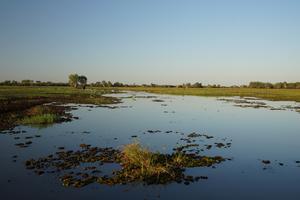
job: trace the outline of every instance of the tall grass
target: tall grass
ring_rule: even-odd
[[[117,173],[117,177],[112,178],[112,180],[118,182],[118,180],[129,182],[138,181],[138,180],[143,181],[149,184],[158,183],[163,184],[177,180],[181,180],[184,176],[183,172],[185,168],[190,167],[203,167],[210,166],[217,163],[224,161],[223,157],[218,156],[212,157],[203,156],[199,156],[191,154],[186,154],[181,152],[177,152],[172,154],[162,154],[158,152],[151,152],[146,148],[142,147],[138,142],[125,145],[121,153],[120,162],[122,166],[122,170]]]
[[[147,178],[155,176],[156,176],[158,179],[160,175],[164,174],[168,174],[171,172],[170,167],[170,165],[166,162],[168,161],[162,162],[161,162],[163,158],[159,155],[161,154],[151,152],[147,149],[142,147],[139,143],[135,142],[136,143],[129,144],[124,147],[122,152],[123,154],[122,160],[122,164],[130,168],[135,168],[138,175],[142,178]]]
[[[36,124],[51,124],[57,122],[59,120],[59,116],[54,114],[38,114],[40,115],[35,115],[27,117],[24,118],[20,120],[20,123],[25,125]]]

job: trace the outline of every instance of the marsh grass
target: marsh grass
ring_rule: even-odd
[[[225,160],[219,156],[213,157],[199,156],[190,154],[186,154],[181,152],[176,152],[172,154],[164,154],[157,152],[152,152],[148,149],[142,146],[137,142],[135,142],[124,146],[122,150],[120,155],[119,162],[122,166],[122,170],[116,172],[115,176],[109,179],[105,180],[101,179],[100,182],[109,184],[124,183],[140,181],[144,182],[148,184],[165,184],[174,181],[178,181],[183,180],[185,176],[183,172],[185,168],[190,167],[207,167]]]
[[[125,146],[124,147],[122,152],[123,154],[122,159],[121,161],[123,165],[127,167],[136,169],[136,172],[138,172],[139,176],[144,177],[148,177],[157,176],[159,179],[159,176],[163,174],[167,174],[171,175],[172,173],[171,166],[168,164],[167,157],[161,156],[161,154],[157,153],[150,152],[147,148],[142,147],[139,143],[135,142],[136,143],[129,144]]]
[[[25,117],[19,121],[21,123],[19,124],[28,125],[45,124],[52,124],[57,122],[61,118],[58,115],[54,114],[39,114],[37,115],[36,115]]]
[[[39,105],[31,108],[26,111],[26,117],[21,118],[19,121],[20,124],[27,125],[47,125],[55,123],[60,121],[61,117],[59,117],[65,113],[58,109],[57,108],[59,107],[43,105]]]

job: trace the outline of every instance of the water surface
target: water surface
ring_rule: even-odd
[[[300,114],[291,109],[281,110],[272,110],[265,108],[243,108],[234,106],[234,102],[225,102],[213,97],[205,97],[158,95],[143,93],[127,92],[129,93],[113,95],[122,98],[123,103],[117,105],[115,109],[100,107],[91,108],[77,105],[78,109],[71,112],[80,119],[67,123],[58,124],[42,129],[20,126],[14,129],[26,131],[26,133],[0,135],[0,157],[1,161],[0,170],[1,197],[5,199],[80,199],[84,198],[121,199],[240,199],[299,199],[300,191],[300,168],[295,161],[300,160]],[[164,153],[171,153],[175,147],[185,143],[180,139],[193,132],[215,136],[211,140],[197,140],[201,147],[219,141],[228,141],[232,143],[231,148],[217,148],[213,146],[210,150],[205,149],[201,154],[214,156],[219,155],[233,160],[216,165],[216,169],[211,167],[187,169],[186,174],[208,176],[208,180],[204,180],[188,185],[173,183],[166,185],[156,185],[146,186],[141,183],[112,186],[100,185],[95,183],[79,189],[70,187],[63,187],[58,179],[60,174],[46,174],[39,176],[24,167],[24,161],[30,158],[38,158],[56,152],[58,147],[63,147],[74,150],[79,149],[79,144],[84,143],[95,146],[120,148],[124,145],[137,140],[150,149]],[[25,137],[37,135],[41,136],[30,139],[33,143],[27,148],[19,148],[14,144],[26,141]],[[279,107],[298,104],[291,102],[278,102],[262,101],[269,105]],[[272,164],[264,165],[260,160],[270,160]],[[160,130],[160,133],[148,133],[147,130]],[[154,102],[153,99],[159,99],[165,102]],[[18,158],[12,158],[15,154]],[[283,166],[278,164],[283,162]]]

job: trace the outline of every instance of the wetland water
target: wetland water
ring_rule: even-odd
[[[1,199],[75,199],[89,198],[110,199],[252,199],[299,199],[300,191],[300,161],[300,125],[300,113],[296,112],[298,104],[291,102],[275,102],[249,99],[236,102],[230,98],[223,99],[211,97],[157,95],[145,93],[128,92],[128,93],[111,95],[122,98],[122,102],[113,109],[105,107],[92,107],[72,105],[78,109],[71,111],[73,115],[80,118],[74,121],[58,124],[44,128],[21,126],[14,128],[14,132],[4,131],[0,136],[0,171]],[[124,145],[136,141],[154,151],[165,153],[171,153],[174,148],[187,144],[186,137],[193,132],[213,137],[196,137],[191,139],[190,143],[200,145],[191,150],[200,151],[200,155],[214,156],[218,155],[230,159],[212,167],[190,168],[186,169],[185,174],[190,175],[205,176],[209,178],[188,184],[174,182],[166,185],[145,185],[138,183],[111,186],[94,183],[81,188],[64,187],[59,180],[60,173],[46,173],[40,176],[25,167],[25,161],[31,158],[39,158],[57,152],[59,147],[63,147],[67,150],[78,150],[80,144],[89,144],[93,146],[120,148]],[[261,102],[257,105],[267,105],[264,107],[251,107],[235,106],[243,103]],[[14,144],[29,141],[33,142],[26,148],[21,148]],[[117,168],[113,163],[100,170],[109,173],[111,168]],[[230,144],[223,147],[217,147],[218,143]],[[271,161],[266,165],[261,161]]]

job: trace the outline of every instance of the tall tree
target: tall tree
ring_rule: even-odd
[[[83,89],[85,89],[87,82],[87,77],[85,76],[79,76],[78,79],[78,81],[80,85]]]
[[[77,88],[78,86],[78,81],[79,77],[78,74],[70,74],[69,77],[69,82],[70,86]]]

